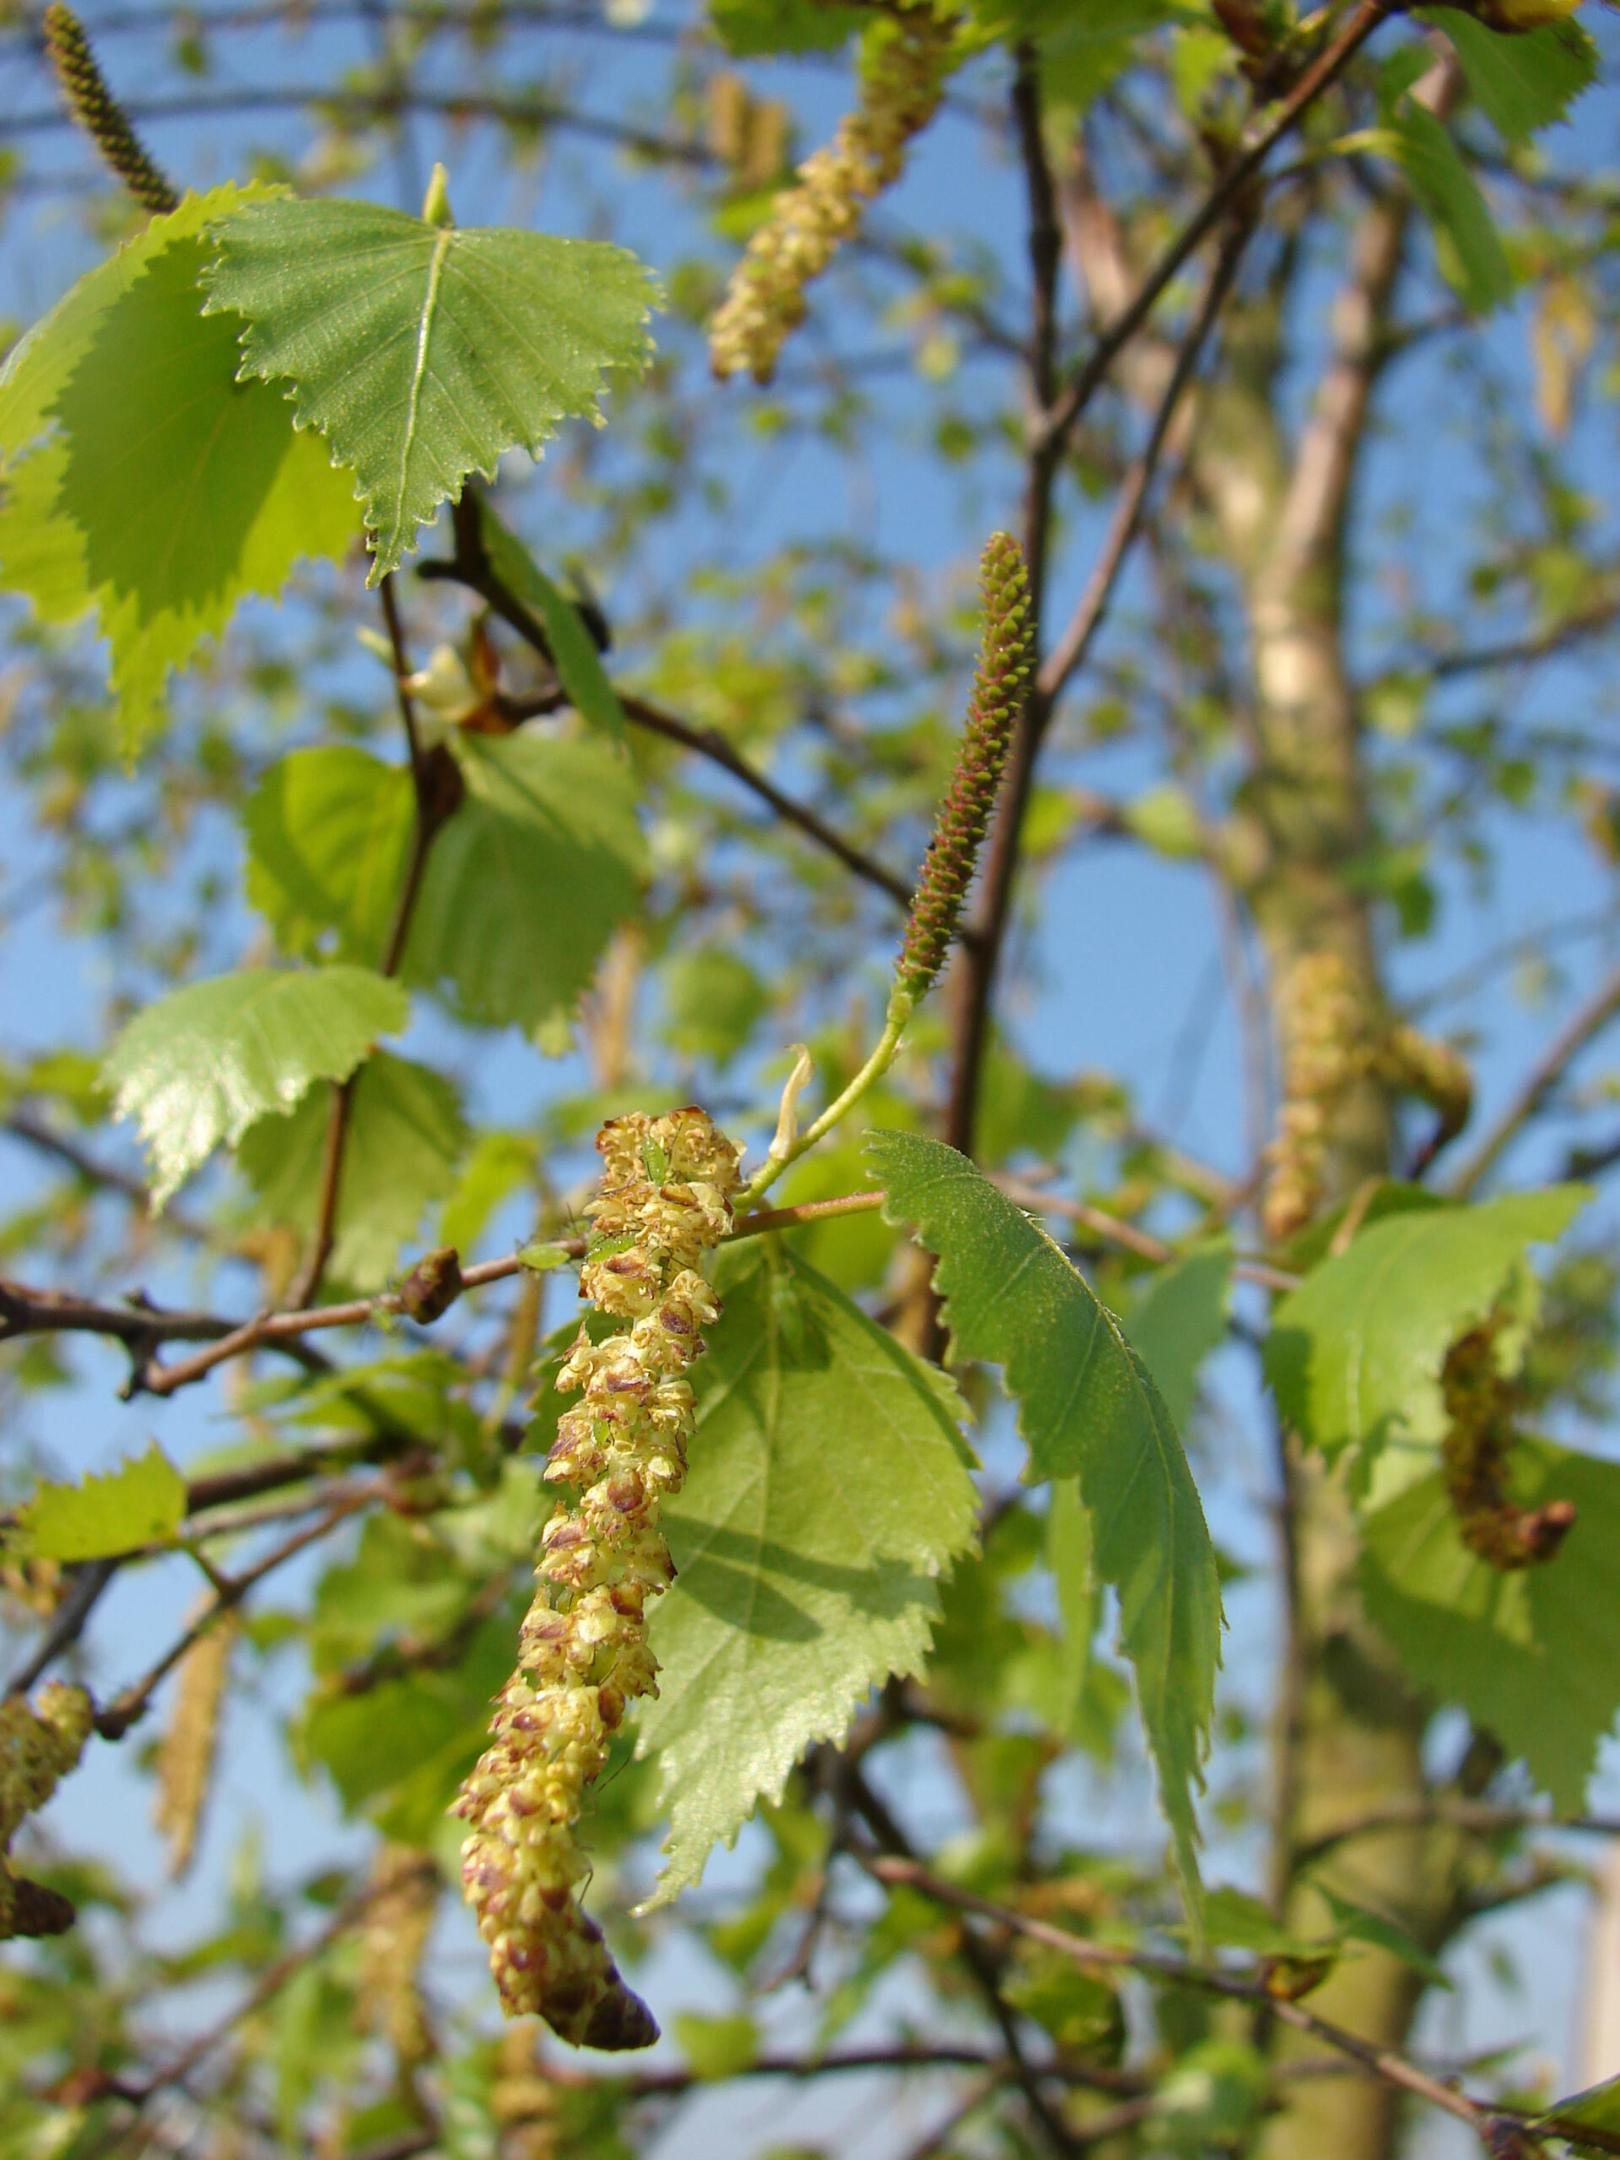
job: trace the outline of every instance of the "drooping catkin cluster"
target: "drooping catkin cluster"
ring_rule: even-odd
[[[1270,1152],[1270,1172],[1262,1206],[1262,1226],[1269,1241],[1281,1244],[1313,1219],[1324,1197],[1332,1129],[1338,1111],[1368,1068],[1363,1006],[1347,961],[1337,953],[1325,951],[1298,956],[1287,971],[1278,990],[1277,1007],[1282,1046],[1282,1107],[1278,1133]]]
[[[433,2043],[420,1982],[421,1965],[435,1917],[439,1887],[435,1869],[426,1855],[403,1845],[383,1844],[372,1869],[373,1895],[360,1930],[360,2003],[367,2026],[387,2039],[401,2068],[412,2069],[432,2056]]]
[[[580,1289],[616,1327],[598,1342],[582,1327],[555,1385],[584,1399],[561,1419],[544,1476],[579,1495],[557,1507],[543,1533],[535,1597],[521,1630],[518,1669],[497,1700],[490,1746],[464,1784],[454,1810],[472,1825],[463,1847],[463,1886],[490,1952],[492,1972],[508,2015],[540,2014],[564,2040],[607,2050],[650,2045],[658,2029],[647,2007],[627,1988],[575,1893],[590,1864],[576,1833],[586,1788],[599,1776],[630,1699],[656,1692],[656,1665],[647,1640],[645,1603],[666,1589],[675,1572],[659,1523],[660,1503],[683,1484],[695,1403],[686,1371],[703,1349],[702,1330],[720,1311],[699,1264],[729,1231],[739,1152],[700,1109],[690,1107],[657,1117],[635,1114],[608,1122],[597,1136],[604,1177],[588,1211],[593,1224]]]
[[[1278,1133],[1269,1151],[1269,1174],[1262,1205],[1262,1224],[1268,1240],[1281,1244],[1302,1230],[1318,1213],[1326,1195],[1328,1159],[1336,1121],[1356,1086],[1371,1077],[1433,1106],[1440,1123],[1428,1146],[1431,1152],[1465,1126],[1472,1107],[1472,1077],[1464,1060],[1451,1048],[1369,1006],[1350,964],[1342,954],[1326,950],[1298,956],[1284,975],[1276,998],[1282,1049],[1283,1102]]]
[[[178,207],[180,196],[145,149],[105,81],[81,21],[63,0],[52,0],[43,17],[44,40],[66,103],[76,122],[93,140],[109,168],[121,179],[137,201],[155,215],[168,214]]]
[[[991,535],[981,555],[982,627],[980,653],[961,747],[947,792],[941,802],[910,910],[897,966],[897,986],[914,999],[921,999],[942,968],[961,914],[978,855],[995,806],[1011,737],[1025,698],[1033,662],[1027,571],[1019,544],[1004,531]]]
[[[1442,1447],[1442,1467],[1462,1542],[1494,1568],[1506,1572],[1551,1560],[1575,1521],[1575,1507],[1565,1499],[1526,1509],[1510,1499],[1507,1476],[1510,1453],[1516,1434],[1517,1392],[1513,1382],[1499,1370],[1495,1343],[1506,1316],[1495,1315],[1451,1344],[1442,1373],[1442,1392],[1449,1426]]]
[[[859,227],[864,205],[900,178],[908,145],[935,115],[953,62],[958,21],[928,0],[898,0],[890,13],[874,24],[863,39],[859,105],[842,122],[832,143],[814,152],[799,168],[796,183],[779,198],[767,223],[754,235],[710,327],[712,372],[722,378],[747,370],[762,384],[771,380],[782,345],[806,313],[805,290]]]
[[[1431,1152],[1465,1128],[1473,1105],[1473,1076],[1466,1062],[1455,1049],[1402,1022],[1389,1031],[1378,1064],[1392,1084],[1430,1104],[1438,1116],[1438,1126],[1430,1142]]]
[[[11,1839],[25,1818],[47,1802],[60,1778],[77,1765],[92,1725],[92,1705],[83,1688],[53,1683],[42,1689],[36,1710],[22,1694],[0,1700],[0,1940],[61,1934],[74,1923],[74,1905],[61,1894],[10,1872],[5,1860]]]
[[[227,1611],[195,1641],[181,1662],[176,1698],[157,1756],[154,1825],[168,1842],[171,1877],[181,1878],[190,1865],[216,1759],[220,1713],[233,1643],[237,1633],[235,1614]]]

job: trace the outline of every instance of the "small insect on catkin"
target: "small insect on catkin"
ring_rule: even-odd
[[[1033,662],[1027,570],[1019,544],[1000,531],[989,538],[981,556],[982,623],[980,653],[961,747],[947,792],[941,802],[910,910],[897,967],[897,989],[919,1001],[944,965],[995,805],[1011,738],[1025,698]]]
[[[754,235],[710,327],[711,367],[717,378],[748,371],[761,383],[771,381],[781,346],[806,313],[805,289],[858,230],[864,205],[899,179],[909,143],[934,117],[955,57],[957,19],[926,0],[898,0],[890,13],[872,25],[863,42],[859,105],[842,122],[832,143],[814,152],[799,168],[795,184],[778,199],[767,223]]]
[[[143,207],[157,216],[173,212],[179,205],[180,196],[144,148],[103,77],[81,20],[62,0],[52,0],[43,17],[44,40],[64,98],[75,120],[96,145],[106,163]]]
[[[492,1973],[507,2015],[538,2014],[572,2044],[619,2050],[650,2045],[659,2031],[646,2006],[627,1988],[577,1894],[590,1863],[576,1833],[586,1790],[600,1774],[630,1699],[656,1693],[656,1665],[647,1640],[645,1604],[667,1587],[675,1572],[659,1522],[660,1503],[684,1482],[695,1400],[686,1375],[720,1309],[699,1264],[729,1231],[740,1154],[700,1108],[654,1117],[638,1113],[611,1121],[597,1134],[604,1178],[587,1211],[593,1226],[581,1275],[581,1291],[614,1326],[597,1341],[583,1325],[555,1383],[561,1393],[582,1391],[581,1403],[562,1417],[544,1476],[579,1496],[555,1509],[543,1532],[536,1595],[521,1630],[518,1668],[497,1700],[490,1746],[463,1785],[454,1809],[470,1825],[461,1860],[464,1890],[490,1952]]]
[[[0,1700],[0,1940],[60,1934],[72,1925],[76,1914],[70,1901],[59,1893],[12,1873],[5,1862],[11,1839],[25,1818],[47,1802],[60,1778],[77,1765],[91,1728],[92,1708],[88,1694],[80,1687],[52,1683],[41,1690],[37,1711],[22,1694]]]

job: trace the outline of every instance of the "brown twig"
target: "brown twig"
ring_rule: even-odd
[[[312,1940],[287,1952],[269,1965],[238,2003],[179,2050],[171,2059],[138,2083],[120,2083],[111,2094],[139,2108],[160,2091],[183,2083],[197,2066],[231,2038],[235,2031],[273,1998],[295,1975],[321,1956],[348,1932],[380,1897],[398,1892],[402,1880],[397,1874],[387,1882],[372,1882],[344,1902]],[[423,1880],[438,1881],[433,1861],[423,1858],[419,1872]]]
[[[424,752],[408,679],[411,669],[391,571],[380,580],[379,599],[392,655],[397,704],[406,740],[415,801],[412,843],[379,970],[386,979],[397,975],[401,967],[432,844],[461,800],[459,769],[446,749]],[[364,1065],[334,1087],[323,1149],[315,1222],[308,1255],[288,1296],[292,1307],[308,1306],[318,1290],[335,1245],[343,1175],[356,1090],[365,1069]]]
[[[327,1505],[320,1519],[291,1534],[240,1575],[221,1578],[213,1601],[138,1681],[125,1688],[94,1720],[94,1729],[103,1739],[117,1740],[143,1715],[156,1688],[186,1653],[226,1612],[234,1609],[258,1583],[305,1549],[331,1533],[351,1515],[380,1498],[385,1488],[379,1480],[342,1491]]]
[[[1127,555],[1139,532],[1146,503],[1158,471],[1172,424],[1195,374],[1212,329],[1226,301],[1253,230],[1248,222],[1233,224],[1221,248],[1198,309],[1178,347],[1173,367],[1152,419],[1147,438],[1125,478],[1104,544],[1072,617],[1045,660],[1038,677],[1039,693],[1050,708],[1073,675],[1084,663],[1103,624]]]
[[[1060,441],[1065,439],[1120,355],[1149,317],[1161,296],[1183,265],[1247,189],[1277,144],[1296,127],[1310,107],[1337,80],[1354,56],[1394,10],[1393,0],[1362,0],[1349,22],[1272,111],[1271,116],[1245,149],[1220,175],[1196,212],[1159,257],[1124,308],[1102,331],[1085,363],[1052,408],[1047,425]]]
[[[1002,2038],[1013,2073],[1023,2093],[1031,2115],[1055,2153],[1069,2156],[1080,2149],[1063,2118],[1054,2110],[1040,2086],[1038,2068],[1027,2057],[1015,2014],[1003,1994],[996,1961],[975,1932],[965,1927],[960,1932],[960,1955]],[[889,1858],[866,1864],[874,1873],[891,1866],[925,1877],[904,1830],[854,1762],[845,1761],[843,1772],[851,1803]],[[859,1847],[845,1845],[860,1860]]]
[[[1554,1038],[1471,1157],[1454,1176],[1449,1190],[1458,1198],[1467,1198],[1475,1191],[1519,1134],[1538,1114],[1573,1062],[1620,1012],[1620,969],[1614,970]]]
[[[1146,441],[1126,477],[1102,551],[1076,611],[1031,684],[1009,756],[1006,780],[988,851],[980,910],[960,978],[946,1138],[963,1152],[972,1154],[980,1085],[997,967],[1009,924],[1022,847],[1024,820],[1039,757],[1059,693],[1089,652],[1104,621],[1142,517],[1173,417],[1191,380],[1211,328],[1230,293],[1250,229],[1246,222],[1234,226],[1221,250],[1201,304],[1181,340],[1176,361]],[[1056,438],[1039,429],[1031,450],[1026,492],[1026,553],[1031,563],[1032,622],[1039,650],[1040,594],[1033,566],[1045,558],[1052,472],[1051,444]]]
[[[1132,1971],[1182,1987],[1250,2004],[1318,2040],[1366,2072],[1466,2123],[1486,2147],[1504,2112],[1432,2076],[1394,2050],[1378,2046],[1294,2002],[1270,1992],[1259,1974],[1200,1964],[1167,1954],[1089,1940],[948,1883],[912,1860],[875,1854],[857,1855],[870,1873],[886,1885],[910,1888],[943,1905],[980,1917],[1059,1953],[1084,1969]]]
[[[695,726],[653,701],[621,689],[617,694],[626,717],[633,725],[691,751],[723,769],[782,819],[840,862],[862,881],[886,894],[901,910],[910,908],[911,883],[856,847],[811,807],[788,795],[740,754],[718,729]],[[488,558],[479,524],[475,490],[468,488],[453,511],[454,555],[449,561],[426,561],[418,567],[420,576],[455,582],[478,594],[548,666],[554,661],[543,627],[498,577]]]

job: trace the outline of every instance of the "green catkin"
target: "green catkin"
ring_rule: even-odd
[[[1019,544],[1004,531],[991,535],[981,555],[982,626],[980,651],[961,749],[949,786],[940,806],[911,906],[896,971],[898,988],[916,1001],[926,993],[943,966],[964,905],[979,850],[993,814],[1011,738],[1026,695],[1033,664],[1027,571]]]
[[[104,160],[138,202],[156,216],[171,213],[179,206],[180,196],[148,154],[105,81],[81,21],[62,0],[52,0],[43,17],[44,41],[66,103],[75,120],[95,143]]]
[[[1505,1573],[1549,1561],[1555,1554],[1575,1521],[1574,1505],[1559,1499],[1530,1510],[1511,1501],[1507,1481],[1508,1462],[1515,1435],[1516,1388],[1499,1369],[1494,1341],[1506,1317],[1498,1314],[1459,1338],[1449,1349],[1442,1373],[1442,1393],[1449,1426],[1440,1452],[1447,1491],[1463,1544],[1494,1568]]]
[[[808,157],[739,262],[710,330],[711,370],[721,379],[746,370],[761,384],[771,381],[782,344],[806,314],[805,290],[859,227],[865,204],[899,179],[909,143],[933,119],[954,60],[957,20],[939,13],[930,0],[912,0],[872,26],[863,44],[859,105],[841,123],[834,140]]]
[[[76,1686],[52,1684],[42,1689],[37,1710],[20,1694],[0,1700],[0,1940],[61,1934],[76,1918],[72,1903],[60,1894],[10,1872],[5,1859],[11,1839],[25,1818],[47,1802],[60,1778],[77,1765],[92,1726],[92,1706],[87,1692]]]
[[[520,1632],[519,1667],[497,1700],[490,1746],[463,1785],[454,1809],[471,1826],[462,1851],[463,1886],[489,1950],[493,1976],[507,2015],[539,2014],[571,2044],[615,2050],[649,2046],[658,2034],[652,2015],[620,1978],[598,1928],[577,1902],[590,1861],[576,1834],[586,1790],[601,1772],[630,1699],[656,1693],[656,1664],[647,1640],[645,1606],[673,1580],[674,1567],[658,1521],[661,1501],[681,1488],[695,1407],[687,1370],[703,1349],[702,1328],[718,1317],[719,1305],[698,1268],[730,1229],[739,1152],[698,1108],[655,1117],[635,1113],[606,1123],[596,1141],[605,1165],[600,1189],[587,1209],[593,1228],[580,1280],[582,1293],[617,1326],[595,1343],[583,1325],[555,1384],[584,1398],[560,1420],[544,1476],[577,1492],[575,1504],[559,1503],[543,1532],[536,1595]]]

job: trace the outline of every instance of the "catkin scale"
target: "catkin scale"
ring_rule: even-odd
[[[700,1109],[686,1108],[657,1118],[638,1114],[608,1122],[598,1135],[603,1181],[588,1210],[594,1228],[581,1274],[581,1292],[616,1326],[600,1341],[582,1327],[555,1381],[582,1401],[561,1417],[544,1478],[578,1495],[557,1507],[542,1533],[535,1597],[520,1630],[518,1667],[496,1702],[489,1747],[464,1783],[454,1809],[471,1827],[463,1846],[463,1887],[489,1949],[493,1977],[508,2015],[539,2014],[570,2043],[617,2051],[648,2045],[658,2036],[653,2016],[620,1978],[596,1925],[578,1904],[577,1890],[590,1865],[576,1831],[588,1786],[600,1775],[630,1700],[656,1692],[656,1664],[646,1638],[646,1603],[669,1585],[675,1571],[658,1521],[661,1501],[683,1483],[695,1404],[686,1374],[720,1308],[698,1265],[730,1228],[739,1154]]]

